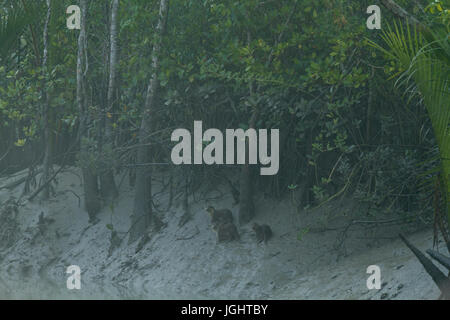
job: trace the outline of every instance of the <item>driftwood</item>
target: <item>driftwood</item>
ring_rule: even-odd
[[[24,176],[14,181],[8,183],[2,186],[0,186],[0,190],[7,189],[12,189],[16,187],[25,182],[29,178],[29,174],[27,173],[28,174],[24,174]],[[42,172],[42,169],[39,169],[34,172],[34,175],[36,175]]]
[[[426,271],[431,277],[440,290],[444,299],[450,300],[450,279],[438,268],[434,265],[432,261],[428,258],[418,249],[414,246],[400,233],[400,238],[413,253],[415,255]]]

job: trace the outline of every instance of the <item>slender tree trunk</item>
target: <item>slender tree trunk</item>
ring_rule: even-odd
[[[129,243],[133,242],[143,235],[150,224],[152,216],[152,188],[151,184],[152,168],[139,165],[151,162],[150,143],[150,135],[153,129],[153,118],[154,104],[158,93],[159,85],[158,75],[160,68],[160,56],[162,44],[162,38],[165,32],[166,22],[169,4],[169,0],[160,0],[159,18],[156,33],[156,40],[153,47],[152,58],[152,76],[147,91],[146,100],[139,134],[137,155],[136,182],[133,214],[131,218],[132,226],[130,232]]]
[[[239,222],[241,223],[245,223],[251,220],[255,214],[255,208],[253,198],[253,183],[251,175],[251,169],[246,158],[246,162],[241,171],[240,180],[240,193]],[[284,25],[285,26],[278,36],[274,47],[276,47],[281,40],[283,36],[285,29],[288,25],[293,15],[296,11],[298,1],[296,0],[294,3],[293,9],[289,15]],[[256,104],[253,108],[251,117],[249,123],[249,128],[255,128],[259,113],[259,108]],[[250,82],[249,87],[249,95],[253,96],[259,92],[262,84],[259,84],[255,91],[253,82]],[[265,64],[266,68],[271,64],[274,54],[274,49],[272,49]],[[247,32],[247,43],[250,47],[252,39],[249,29]],[[246,151],[250,149],[246,147]],[[247,12],[247,17],[249,16]]]
[[[251,170],[250,166],[248,162],[250,148],[248,148],[248,141],[246,141],[246,162],[241,170],[240,183],[239,214],[238,212],[239,223],[241,224],[249,222],[253,218],[255,214],[255,207],[253,199],[253,186],[251,174]],[[258,115],[257,107],[255,105],[251,118],[249,122],[249,128],[255,129],[256,122]]]
[[[111,114],[113,114],[115,98],[116,86],[118,50],[117,41],[118,33],[117,29],[118,23],[118,14],[119,0],[113,0],[112,4],[110,32],[110,48],[109,71],[109,77],[107,97],[107,110],[102,115],[106,121],[104,146],[107,146],[107,150],[112,149],[114,140],[113,137],[112,124],[113,122]],[[104,199],[113,199],[117,197],[118,193],[114,178],[113,169],[108,167],[101,173],[100,178],[101,194]]]
[[[88,132],[89,116],[86,104],[86,85],[85,74],[87,71],[87,50],[86,45],[87,41],[86,36],[86,22],[87,4],[86,0],[80,0],[80,4],[82,13],[81,22],[81,28],[78,40],[77,67],[77,104],[79,109],[80,119],[79,132],[81,160],[83,180],[85,207],[89,215],[90,221],[94,221],[95,216],[100,209],[100,203],[99,199],[97,177],[95,173],[95,163],[90,163],[88,155],[90,151],[87,139],[89,137]]]
[[[239,207],[238,218],[240,224],[247,223],[254,217],[255,213],[255,208],[253,200],[253,191],[251,174],[251,170],[250,166],[248,162],[250,149],[248,147],[248,142],[246,138],[246,158],[245,163],[241,170],[240,179]],[[254,129],[258,112],[257,111],[257,106],[253,106],[251,118],[249,121],[249,128]],[[253,82],[249,82],[249,96],[253,98],[254,92],[254,86]],[[247,45],[250,47],[252,39],[250,31],[248,29],[247,34]]]
[[[42,122],[44,146],[43,172],[43,176],[42,183],[46,183],[50,177],[52,164],[51,160],[52,154],[52,149],[49,124],[49,103],[48,94],[46,89],[47,79],[48,55],[49,37],[48,30],[51,14],[51,0],[47,0],[47,14],[44,26],[43,39],[44,47],[43,54],[43,58],[42,65],[44,76],[42,91],[42,98],[43,102],[42,107]],[[43,198],[48,199],[50,195],[50,184],[47,184],[43,191]]]

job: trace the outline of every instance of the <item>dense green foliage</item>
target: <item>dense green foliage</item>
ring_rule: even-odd
[[[448,83],[442,88],[424,88],[414,79],[423,95],[407,96],[388,79],[394,73],[406,70],[412,61],[396,61],[368,44],[367,38],[381,44],[382,31],[366,29],[366,9],[374,1],[324,0],[233,1],[215,0],[189,1],[173,0],[170,4],[160,72],[161,90],[154,115],[153,157],[154,163],[170,163],[170,134],[174,128],[191,128],[194,120],[203,120],[204,126],[218,128],[248,128],[252,111],[258,109],[257,128],[280,128],[280,173],[272,177],[255,177],[256,190],[278,198],[288,192],[298,192],[298,203],[304,206],[321,203],[328,199],[352,194],[372,207],[382,207],[400,211],[411,211],[429,207],[417,183],[425,169],[419,164],[431,158],[436,144],[441,150],[447,150],[442,159],[448,158],[448,124],[443,123],[443,135],[433,130],[435,121],[429,108],[436,103],[439,110],[448,110]],[[50,42],[48,70],[41,70],[43,20],[33,21],[16,42],[8,42],[12,50],[0,61],[0,157],[12,147],[12,152],[0,162],[0,169],[11,171],[40,162],[42,141],[40,118],[41,84],[45,83],[50,103],[50,122],[55,163],[61,162],[70,145],[76,141],[78,114],[76,103],[76,63],[78,31],[66,29],[64,11],[71,1],[52,1],[53,11],[49,34]],[[118,86],[114,110],[103,115],[101,111],[106,102],[108,63],[110,6],[108,1],[90,1],[88,15],[88,98],[89,112],[93,120],[89,125],[91,135],[89,160],[98,169],[108,167],[120,170],[132,162],[151,70],[151,54],[158,15],[158,1],[129,0],[120,4]],[[105,117],[111,120],[114,133],[114,147],[100,149],[96,146],[102,135],[101,124]],[[197,179],[208,179],[210,172],[221,170],[232,176],[238,168],[194,167]],[[427,17],[440,13],[422,12],[419,5],[404,1],[397,1],[428,24]],[[383,29],[395,18],[389,11],[383,10]],[[446,37],[444,50],[448,49],[448,20],[442,20]],[[433,64],[432,75],[439,69],[448,77],[441,65]],[[443,61],[448,68],[448,50]],[[444,96],[433,90],[447,90]]]
[[[434,174],[432,179],[426,179],[433,187],[440,184],[443,203],[450,221],[450,110],[449,106],[450,96],[449,84],[450,74],[450,44],[448,40],[450,28],[450,12],[444,9],[440,1],[432,2],[426,9],[432,14],[428,17],[428,25],[415,25],[413,30],[407,25],[405,29],[395,23],[395,29],[388,28],[382,38],[388,46],[388,50],[380,49],[398,63],[401,83],[408,86],[413,79],[415,88],[408,87],[408,93],[417,94],[422,98],[432,125],[439,155],[437,163],[432,169],[427,171],[428,176]]]

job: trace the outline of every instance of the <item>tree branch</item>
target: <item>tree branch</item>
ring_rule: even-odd
[[[422,265],[426,271],[432,278],[435,283],[439,288],[446,299],[450,299],[450,279],[446,277],[446,275],[438,268],[433,264],[431,260],[426,257],[421,251],[414,246],[400,233],[400,238],[413,253]]]
[[[381,0],[381,1],[383,5],[397,16],[406,20],[410,24],[414,25],[420,28],[420,29],[424,29],[425,27],[420,21],[395,2],[394,0]]]
[[[429,249],[425,251],[431,256],[431,257],[437,261],[442,265],[445,267],[450,271],[450,258],[443,255],[438,252]]]

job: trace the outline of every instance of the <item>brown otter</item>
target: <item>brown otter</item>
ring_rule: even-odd
[[[213,224],[212,229],[216,232],[217,236],[217,241],[218,243],[223,242],[227,242],[235,240],[239,240],[240,237],[236,227],[232,222],[224,222],[226,223],[221,223]]]
[[[264,241],[264,243],[268,243],[266,242],[271,238],[273,234],[271,229],[269,225],[265,224],[259,225],[259,224],[255,222],[252,227],[252,228],[256,234],[256,236],[258,243]]]
[[[220,224],[229,223],[233,223],[233,218],[232,213],[230,210],[226,209],[220,209],[218,210],[211,206],[210,206],[205,210],[210,214],[211,218],[211,222],[213,226]]]

